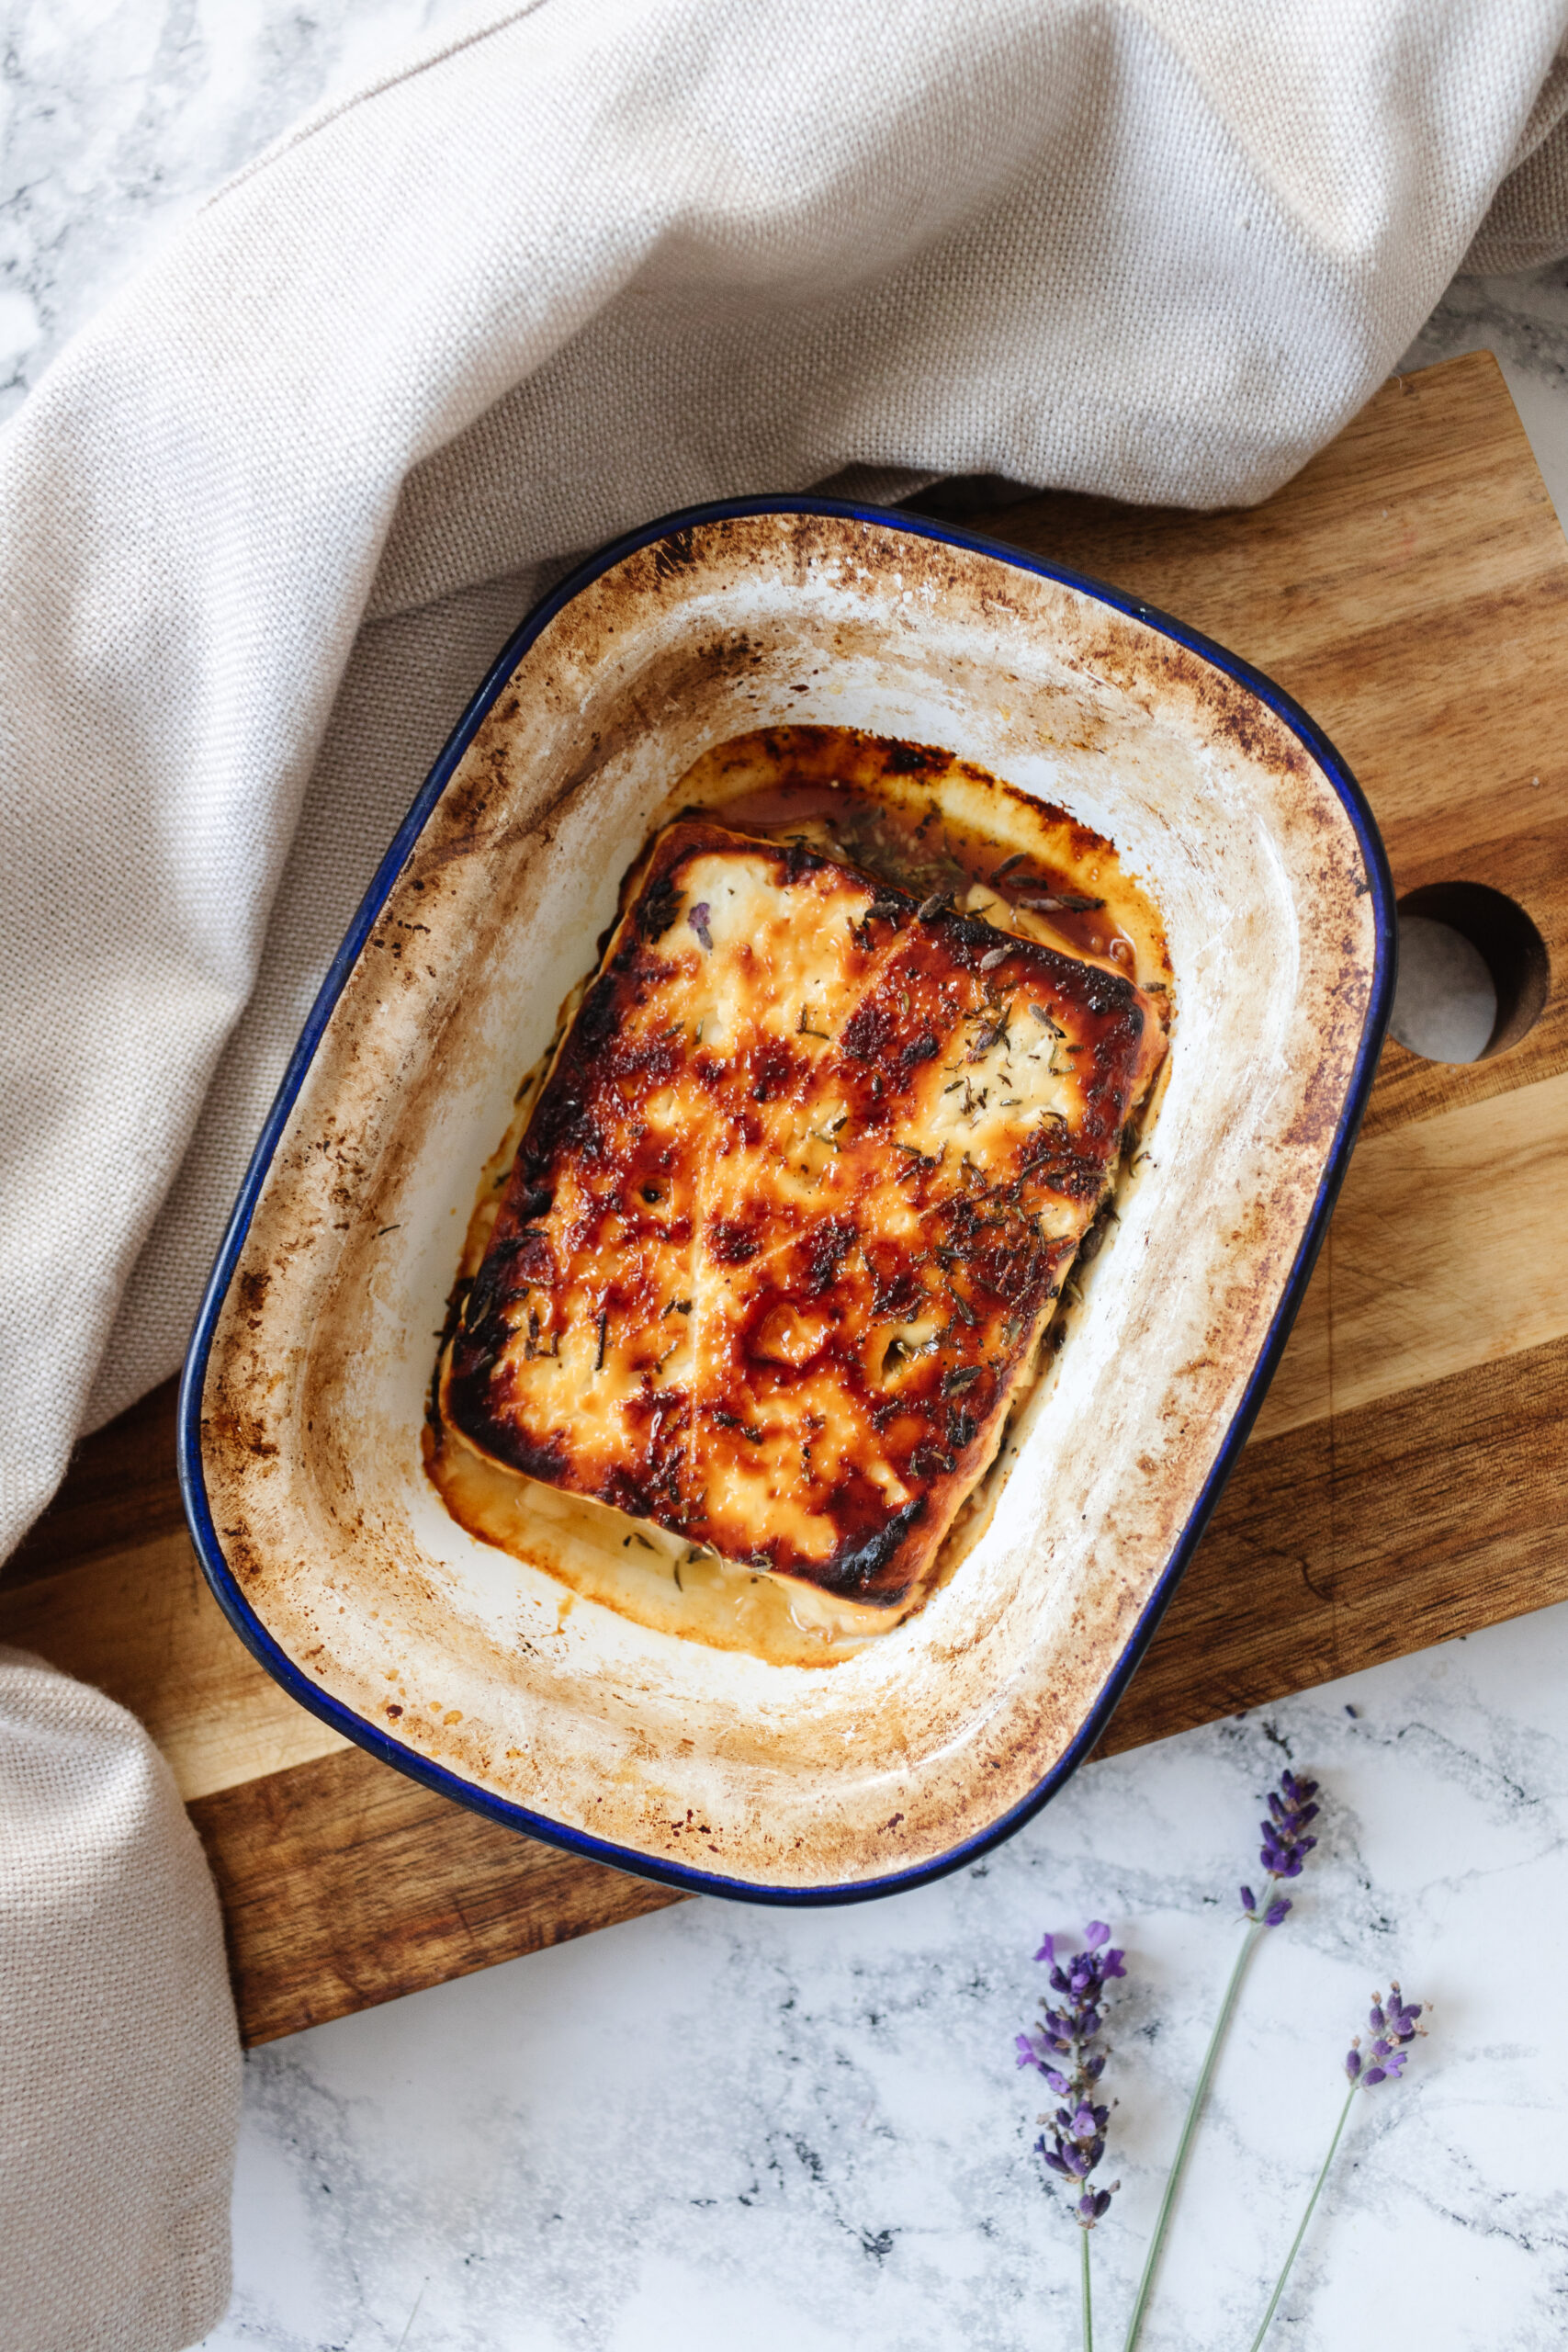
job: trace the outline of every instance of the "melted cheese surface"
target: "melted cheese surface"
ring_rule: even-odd
[[[660,835],[536,1099],[441,1373],[442,1417],[476,1458],[626,1513],[733,1566],[781,1577],[856,1611],[899,1614],[920,1597],[945,1531],[990,1461],[1066,1271],[1111,1177],[1123,1125],[1164,1043],[1147,998],[1120,975],[891,887],[799,843],[751,838],[699,818]]]

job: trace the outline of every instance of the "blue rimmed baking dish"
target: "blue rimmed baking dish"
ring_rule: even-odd
[[[1041,1805],[1094,1745],[1182,1571],[1260,1401],[1311,1269],[1373,1074],[1393,989],[1393,900],[1375,826],[1344,763],[1289,696],[1191,630],[1094,582],[929,521],[837,503],[779,498],[674,515],[609,548],[556,590],[510,640],[412,806],[328,975],[257,1148],[200,1313],[181,1393],[181,1470],[193,1534],[213,1590],[243,1639],[297,1700],[388,1763],[532,1835],[671,1883],[766,1901],[849,1901],[913,1884],[973,1859]],[[980,1543],[919,1615],[830,1669],[777,1665],[649,1630],[463,1532],[424,1476],[421,1442],[435,1338],[479,1175],[614,903],[617,877],[702,752],[760,725],[817,721],[941,746],[1070,811],[1113,842],[1163,912],[1179,1008],[1156,1138]]]

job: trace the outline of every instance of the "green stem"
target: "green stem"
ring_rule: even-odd
[[[1092,2317],[1089,2256],[1089,2230],[1080,2224],[1081,2267],[1081,2296],[1083,2335],[1083,2352],[1093,2352]]]
[[[1226,1986],[1200,2073],[1190,2101],[1145,2262],[1123,2346],[1123,2352],[1134,2352],[1152,2290],[1192,2142],[1248,1962],[1264,1928],[1260,1919],[1248,1924]]]
[[[1317,2202],[1341,2137],[1359,2084],[1351,2083],[1331,2142],[1261,2324],[1248,2352],[1258,2352],[1270,2324]]]

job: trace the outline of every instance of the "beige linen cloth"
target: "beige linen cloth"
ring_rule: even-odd
[[[537,0],[501,13],[299,129],[230,186],[55,365],[0,441],[0,1553],[14,1544],[56,1485],[73,1431],[108,1417],[175,1368],[246,1154],[321,971],[397,820],[496,646],[564,559],[683,502],[847,479],[863,492],[958,470],[1196,506],[1259,499],[1297,469],[1370,396],[1463,259],[1506,268],[1568,246],[1563,0]],[[211,1887],[166,1772],[128,1715],[15,1655],[0,1665],[0,2340],[10,2352],[173,2352],[216,2320],[227,2297],[227,2186],[238,2067]]]

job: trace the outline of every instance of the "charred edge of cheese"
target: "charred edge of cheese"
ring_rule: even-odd
[[[534,1107],[441,1378],[442,1415],[482,1456],[666,1529],[746,1568],[798,1581],[854,1608],[901,1613],[922,1595],[946,1528],[991,1461],[1069,1264],[1114,1172],[1122,1133],[1163,1040],[1148,1000],[1123,977],[878,882],[814,851],[695,821],[679,821],[657,840]]]
[[[592,1497],[558,1490],[570,1504],[603,1523],[602,1551],[633,1535],[670,1575],[671,1589],[660,1607],[631,1606],[637,1621],[723,1647],[746,1649],[778,1663],[815,1667],[829,1666],[885,1634],[907,1613],[832,1595],[799,1579],[767,1573],[690,1544],[652,1520],[637,1519]],[[488,1453],[438,1408],[426,1453],[426,1467],[448,1508],[469,1532],[512,1552],[516,1497],[537,1490],[540,1484]],[[545,1528],[531,1527],[525,1552],[573,1589],[625,1607],[624,1573],[617,1573],[613,1590],[570,1555],[563,1556]],[[508,1493],[501,1514],[472,1495],[473,1476],[467,1464],[492,1482],[491,1495]],[[694,1564],[711,1570],[718,1582],[710,1593],[693,1576]],[[755,1597],[764,1586],[777,1608],[764,1613]],[[438,1392],[445,1387],[449,1345],[439,1363]],[[781,1639],[781,1624],[796,1638]]]

